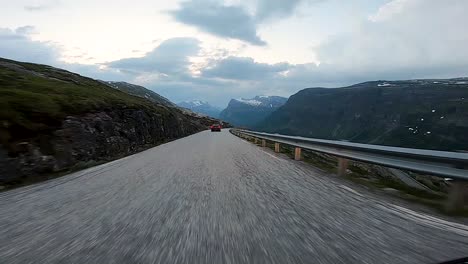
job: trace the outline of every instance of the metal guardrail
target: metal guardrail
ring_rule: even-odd
[[[336,156],[342,158],[376,164],[394,168],[412,171],[442,177],[447,177],[459,180],[468,181],[468,153],[464,153],[439,151],[394,147],[346,142],[329,140],[317,139],[266,133],[236,129],[230,129],[235,134],[242,134],[262,139],[306,149]]]

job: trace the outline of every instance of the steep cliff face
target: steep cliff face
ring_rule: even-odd
[[[74,116],[67,116],[60,126],[49,133],[42,133],[33,138],[24,139],[20,141],[11,143],[8,147],[9,156],[4,155],[8,152],[0,147],[0,153],[3,153],[4,164],[3,168],[8,168],[8,173],[1,173],[3,179],[14,179],[18,177],[32,176],[69,169],[78,164],[92,163],[106,161],[132,154],[170,140],[175,139],[198,132],[202,128],[198,124],[191,122],[181,115],[159,115],[142,109],[114,109],[110,111],[97,112]]]
[[[77,166],[102,162],[129,155],[164,142],[192,134],[206,129],[206,120],[190,115],[184,114],[180,109],[154,103],[145,99],[133,96],[112,88],[101,82],[49,66],[24,63],[0,59],[0,182],[17,182],[24,178],[40,178],[53,172],[63,171]]]
[[[305,89],[290,97],[287,103],[273,113],[260,124],[256,128],[264,131],[309,137],[351,141],[356,142],[418,148],[446,150],[468,150],[468,80],[463,79],[435,80],[394,81],[369,82],[343,88],[313,88]]]

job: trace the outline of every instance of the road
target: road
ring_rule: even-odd
[[[337,177],[330,177],[302,162],[296,162],[253,145],[224,131],[220,133],[205,131],[122,159],[46,182],[0,193],[0,263],[428,263],[468,256],[468,227],[419,213],[385,201],[369,192],[354,189]]]

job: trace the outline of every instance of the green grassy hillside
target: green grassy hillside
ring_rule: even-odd
[[[157,106],[148,101],[114,89],[98,81],[59,69],[44,65],[16,62],[0,58],[0,112],[1,128],[7,128],[10,135],[6,135],[4,130],[3,137],[7,136],[10,140],[28,137],[40,131],[47,130],[59,126],[62,120],[68,115],[73,115],[105,109],[124,108],[137,108],[148,109],[163,114],[168,114],[166,109]]]

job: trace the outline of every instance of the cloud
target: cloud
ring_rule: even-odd
[[[24,9],[28,11],[40,11],[48,8],[48,6],[42,5],[27,5],[29,6],[24,6]]]
[[[48,64],[55,64],[59,55],[59,51],[58,47],[48,42],[32,41],[28,35],[35,30],[33,26],[18,27],[15,31],[8,28],[0,28],[0,57],[3,57],[16,60]]]
[[[425,78],[448,78],[468,75],[468,32],[465,28],[468,18],[462,10],[468,10],[468,2],[461,0],[440,1],[432,0],[397,0],[387,3],[351,32],[335,36],[315,47],[314,51],[321,63],[288,64],[268,64],[255,62],[252,58],[242,58],[232,57],[216,60],[201,72],[204,78],[217,78],[235,81],[238,87],[244,87],[244,93],[250,92],[250,96],[258,94],[268,94],[289,95],[307,87],[339,87],[372,80],[395,80]]]
[[[266,21],[274,21],[291,15],[299,4],[305,2],[317,2],[323,0],[258,0],[255,14],[251,14],[241,5],[224,5],[219,1],[203,0],[190,0],[181,3],[180,8],[169,12],[176,21],[193,26],[202,31],[224,38],[241,40],[257,46],[265,46],[267,43],[259,37],[257,30],[258,26]]]
[[[170,98],[171,101],[176,102],[198,98],[203,98],[203,100],[209,101],[214,105],[222,107],[225,107],[230,97],[237,97],[245,94],[245,90],[240,87],[239,83],[232,81],[226,81],[195,77],[185,76],[183,77],[160,78],[156,77],[153,80],[149,79],[139,78],[134,80],[135,83],[151,89],[164,96]]]
[[[33,26],[28,25],[26,26],[19,27],[15,30],[15,34],[16,33],[20,35],[29,35],[37,33],[36,28]]]
[[[47,1],[43,1],[42,3],[32,5],[28,5],[24,6],[24,9],[27,11],[35,12],[36,11],[41,11],[49,9],[54,7],[61,3],[58,1],[60,0],[51,0]]]
[[[321,0],[318,0],[277,0],[258,0],[256,12],[256,20],[260,22],[270,19],[276,19],[290,16],[294,11],[298,5],[304,2],[317,2]]]
[[[193,63],[190,60],[191,57],[198,57],[202,54],[199,40],[192,38],[173,38],[164,41],[158,46],[144,56],[139,58],[127,58],[107,63],[106,65],[111,69],[126,73],[133,78],[129,81],[154,90],[162,95],[167,97],[174,101],[180,101],[198,97],[202,98],[219,99],[224,91],[221,87],[226,87],[227,81],[192,76],[190,69]]]
[[[21,61],[45,64],[64,69],[97,79],[117,81],[124,81],[142,84],[174,99],[186,99],[205,96],[212,99],[221,97],[223,90],[217,88],[229,82],[193,77],[189,74],[190,57],[198,55],[200,48],[200,41],[193,38],[175,38],[166,40],[153,50],[141,58],[128,58],[101,65],[97,64],[88,65],[75,63],[66,63],[60,60],[62,51],[60,46],[53,43],[32,40],[29,35],[37,30],[32,26],[25,26],[13,30],[6,28],[0,28],[0,57]]]
[[[36,27],[28,25],[12,30],[8,28],[0,28],[0,57],[20,61],[45,64],[75,72],[93,78],[109,80],[124,80],[129,81],[133,79],[117,70],[103,68],[99,65],[90,65],[70,63],[65,63],[60,60],[61,52],[60,46],[50,42],[33,41],[30,37],[30,35],[37,32]]]
[[[255,62],[252,58],[244,57],[231,57],[226,58],[218,61],[213,65],[209,68],[203,70],[202,76],[210,78],[218,78],[236,80],[261,80],[271,76],[288,70],[290,66],[288,63],[283,63],[271,64],[261,63]]]
[[[468,63],[468,49],[466,45],[468,41],[468,32],[465,27],[468,23],[468,18],[464,12],[468,7],[468,2],[463,0],[438,1],[434,0],[394,0],[380,8],[378,12],[354,31],[349,34],[338,36],[321,45],[315,50],[320,61],[351,73],[366,75],[368,79],[388,77],[392,78],[405,77],[417,78],[431,76],[466,75]]]
[[[185,73],[188,71],[189,63],[189,57],[198,55],[200,48],[200,41],[193,38],[173,38],[164,41],[152,51],[148,53],[144,56],[139,58],[128,58],[115,61],[108,63],[107,65],[112,68],[124,70],[132,72],[157,72],[163,74],[176,74]]]
[[[65,64],[60,62],[61,48],[52,43],[33,41],[30,35],[35,32],[34,27],[27,26],[13,30],[0,28],[0,56],[25,61],[44,63],[68,69],[95,78],[110,80],[123,80],[143,85],[175,101],[181,101],[194,98],[202,98],[220,107],[233,97],[250,97],[260,94],[288,96],[306,87],[339,87],[372,80],[388,80],[468,76],[468,32],[465,27],[468,23],[464,10],[468,10],[468,2],[464,0],[394,0],[387,3],[351,30],[338,34],[312,48],[320,63],[291,64],[287,62],[279,63],[263,63],[254,58],[234,56],[225,50],[208,49],[200,40],[192,38],[176,38],[158,41],[159,45],[142,57],[121,59],[100,65]],[[181,15],[180,19],[205,31],[226,38],[236,38],[245,41],[262,41],[257,33],[258,25],[275,18],[291,16],[305,1],[276,1],[258,0],[256,13],[251,14],[239,6],[226,6],[205,1],[185,2],[172,15]],[[241,29],[248,27],[250,34],[232,35],[239,23]],[[227,10],[231,10],[239,15],[228,14]],[[193,14],[187,17],[182,14]]]
[[[237,39],[256,45],[266,45],[266,42],[261,39],[257,34],[256,29],[256,24],[254,19],[245,9],[240,6],[228,6],[215,2],[200,0],[195,0],[193,1],[183,2],[178,9],[170,12],[177,21],[185,24],[194,26],[201,30],[223,38]]]

